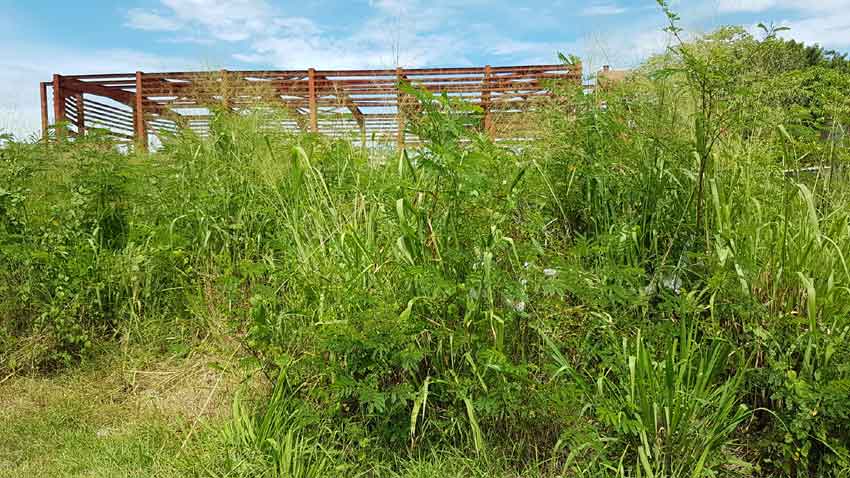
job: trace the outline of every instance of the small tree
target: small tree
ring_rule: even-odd
[[[711,35],[694,42],[686,42],[683,38],[683,30],[679,25],[680,17],[670,9],[666,0],[657,0],[668,20],[668,25],[664,30],[674,36],[675,44],[668,49],[676,61],[676,66],[660,69],[655,75],[683,75],[689,87],[693,108],[693,153],[698,163],[696,202],[696,223],[698,228],[703,225],[705,185],[705,176],[711,165],[712,151],[724,132],[742,122],[744,109],[754,85],[760,78],[751,67],[764,52],[763,46],[779,32],[788,29],[758,25],[765,33],[765,37],[759,41],[754,39],[741,28],[723,28]],[[707,242],[709,229],[705,228]]]

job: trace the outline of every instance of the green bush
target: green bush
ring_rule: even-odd
[[[69,366],[113,342],[165,350],[185,349],[212,335],[237,343],[241,363],[273,379],[271,399],[255,406],[239,400],[225,438],[229,468],[246,475],[309,476],[357,471],[414,474],[407,466],[451,450],[450,462],[479,475],[494,470],[575,476],[839,476],[848,468],[848,360],[845,349],[850,311],[850,190],[838,171],[850,158],[842,133],[847,121],[846,81],[825,66],[799,66],[769,30],[761,40],[738,28],[725,28],[651,59],[628,79],[589,94],[573,84],[557,84],[534,118],[541,136],[530,142],[494,142],[481,131],[482,111],[447,95],[436,97],[403,85],[420,104],[407,124],[423,145],[406,151],[372,150],[312,135],[285,135],[263,127],[280,114],[265,108],[238,114],[218,110],[205,137],[181,131],[154,154],[128,154],[98,134],[37,145],[7,143],[0,150],[0,367],[13,372]],[[671,33],[679,33],[675,15],[668,11]]]

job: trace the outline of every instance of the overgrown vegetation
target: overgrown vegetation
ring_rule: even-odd
[[[476,110],[410,89],[420,100],[420,118],[409,125],[425,148],[386,155],[310,135],[285,137],[262,128],[265,113],[217,114],[207,139],[186,133],[168,140],[156,155],[123,154],[99,135],[48,144],[8,143],[0,152],[0,375],[66,368],[92,356],[103,342],[181,351],[213,336],[237,341],[233,361],[268,380],[272,392],[260,400],[234,399],[233,417],[214,440],[223,450],[192,472],[225,476],[780,476],[846,476],[850,470],[850,273],[850,191],[845,178],[850,81],[843,57],[778,39],[768,27],[759,39],[735,27],[679,44],[639,68],[627,81],[587,94],[577,85],[553,85],[556,94],[539,115],[541,138],[522,146],[495,144],[482,134]],[[677,16],[666,8],[672,33],[678,36]]]

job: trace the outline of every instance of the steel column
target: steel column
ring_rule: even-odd
[[[315,68],[310,68],[308,71],[308,99],[310,122],[310,132],[317,133],[319,132],[318,125],[318,112],[317,99],[316,76]]]
[[[49,138],[49,119],[48,114],[47,91],[47,87],[48,83],[42,82],[40,84],[41,120],[42,136],[43,141],[47,142]]]
[[[491,66],[486,64],[484,71],[484,78],[482,87],[481,104],[484,114],[484,131],[488,136],[492,136],[492,120],[490,111],[491,107]]]
[[[63,131],[64,127],[63,123],[66,119],[65,110],[65,102],[64,93],[62,89],[62,76],[54,73],[53,80],[53,86],[54,120],[56,139],[58,140],[64,137]]]
[[[147,151],[148,147],[147,129],[145,124],[144,107],[143,80],[144,73],[138,70],[135,75],[135,95],[133,109],[134,117],[134,134],[137,147],[140,151]]]
[[[405,145],[405,135],[406,121],[403,106],[404,96],[402,92],[401,86],[404,76],[403,68],[398,67],[396,70],[397,90],[397,146],[399,150],[403,149]]]
[[[83,94],[79,92],[79,94],[74,95],[75,104],[77,112],[77,119],[76,123],[77,129],[77,133],[80,137],[85,134],[85,114]]]

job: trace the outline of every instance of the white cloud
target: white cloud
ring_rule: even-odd
[[[236,59],[249,63],[256,63],[269,64],[282,68],[303,69],[314,67],[325,69],[337,68],[342,69],[388,67],[393,64],[393,52],[387,48],[369,51],[357,51],[355,47],[336,41],[332,42],[318,38],[290,37],[279,37],[260,40],[252,44],[253,53],[233,55]]]
[[[724,13],[747,12],[761,12],[777,6],[780,2],[780,0],[719,0],[717,7],[720,12]]]
[[[312,21],[306,18],[294,17],[287,18],[275,18],[272,23],[275,27],[275,32],[279,29],[287,32],[290,34],[300,36],[307,36],[318,35],[322,33],[322,30]]]
[[[809,44],[817,43],[828,48],[846,48],[850,46],[850,0],[821,0],[805,2],[798,0],[718,0],[718,10],[723,13],[753,13],[759,16],[780,16],[776,23],[781,26],[790,27],[789,31],[782,32],[781,37],[790,38]]]
[[[634,31],[628,31],[606,32],[589,35],[582,42],[581,52],[585,73],[592,73],[597,71],[604,65],[609,65],[616,69],[632,68],[639,65],[652,55],[664,52],[671,45],[672,39],[669,33],[663,31],[660,25],[645,25],[638,25]]]
[[[310,19],[297,16],[287,16],[264,0],[160,0],[161,6],[168,12],[164,15],[154,11],[131,10],[128,14],[128,26],[145,30],[180,31],[168,41],[198,43],[208,39],[230,42],[245,42],[248,50],[233,57],[243,62],[269,64],[284,68],[300,68],[312,66],[335,67],[374,66],[392,64],[398,53],[401,42],[410,38],[420,28],[389,21],[390,17],[406,17],[413,4],[407,0],[369,0],[377,15],[360,28],[343,37],[328,36]],[[415,63],[420,62],[424,52],[412,46],[408,61]],[[152,24],[183,28],[154,28]]]
[[[370,0],[370,5],[385,13],[396,16],[409,14],[413,11],[415,4],[415,0]]]
[[[470,51],[483,52],[495,57],[494,63],[518,61],[526,63],[549,63],[557,61],[557,52],[580,53],[586,50],[580,41],[520,40],[482,24],[469,25],[457,23],[465,17],[452,2],[429,2],[425,0],[367,0],[371,8],[365,20],[341,30],[324,31],[309,19],[289,16],[271,6],[264,0],[239,0],[235,2],[220,0],[160,0],[161,6],[168,10],[170,16],[195,30],[189,38],[204,38],[204,34],[221,40],[245,42],[246,48],[232,57],[238,61],[285,69],[320,68],[381,68],[399,65],[407,67],[438,65],[463,65],[471,63],[464,54]],[[581,10],[581,15],[608,16],[617,15],[628,11],[612,0],[601,0]],[[630,36],[629,53],[643,55],[662,50],[664,46],[649,46],[647,42],[655,37],[643,35],[626,35],[621,31],[619,36]],[[630,57],[629,64],[639,61]]]
[[[659,30],[651,30],[638,33],[629,41],[631,42],[630,53],[636,58],[642,60],[652,55],[664,52],[672,44],[673,39],[669,33]]]
[[[490,42],[487,51],[488,54],[496,56],[522,58],[524,64],[550,64],[559,62],[557,55],[559,52],[567,55],[581,53],[584,49],[584,45],[580,42],[565,42],[561,43],[553,42],[548,42],[520,41],[509,38],[505,38],[497,41]]]
[[[312,36],[285,35],[259,39],[251,44],[251,53],[233,55],[238,60],[250,63],[270,64],[280,68],[304,69],[311,67],[327,69],[389,68],[399,65],[406,67],[416,67],[445,62],[458,65],[470,63],[457,48],[457,39],[450,35],[431,34],[421,35],[379,29],[385,36],[367,30],[340,38]]]
[[[127,25],[133,28],[148,30],[173,31],[192,29],[197,29],[215,39],[230,42],[248,41],[258,36],[273,34],[282,30],[293,29],[314,34],[319,28],[309,19],[298,17],[286,17],[264,0],[160,0],[160,4],[168,12],[164,14],[158,11],[135,9],[129,11]],[[158,25],[170,28],[155,28]]]
[[[847,49],[850,45],[850,11],[844,11],[829,15],[816,16],[795,20],[788,20],[781,22],[781,26],[788,26],[790,30],[779,33],[786,38],[791,38],[809,44],[817,43],[827,48]]]
[[[131,9],[127,15],[127,20],[124,25],[134,29],[149,31],[178,31],[184,27],[183,23],[174,18],[170,18],[162,15],[156,12],[139,9]]]
[[[813,1],[789,0],[713,0],[717,2],[717,10],[722,13],[739,13],[746,12],[753,13],[766,12],[770,10],[786,10],[799,12],[804,14],[814,12],[835,12],[846,9],[850,6],[850,1],[846,0],[817,0]]]
[[[597,4],[586,7],[581,11],[581,15],[586,16],[601,16],[616,15],[624,13],[628,10],[627,9],[612,3],[600,3],[602,4]]]
[[[428,3],[424,0],[369,0],[370,14],[366,20],[345,29],[326,32],[310,19],[297,16],[288,16],[264,0],[160,0],[160,6],[167,12],[131,10],[128,15],[128,26],[153,30],[152,24],[183,27],[170,40],[196,43],[206,38],[247,44],[247,50],[234,55],[235,59],[245,62],[271,65],[282,68],[304,68],[312,66],[324,68],[390,67],[398,64],[404,66],[420,66],[444,60],[453,64],[465,63],[456,46],[464,41],[457,33],[445,30],[446,20],[452,18],[452,8]],[[164,32],[174,30],[161,28]]]

